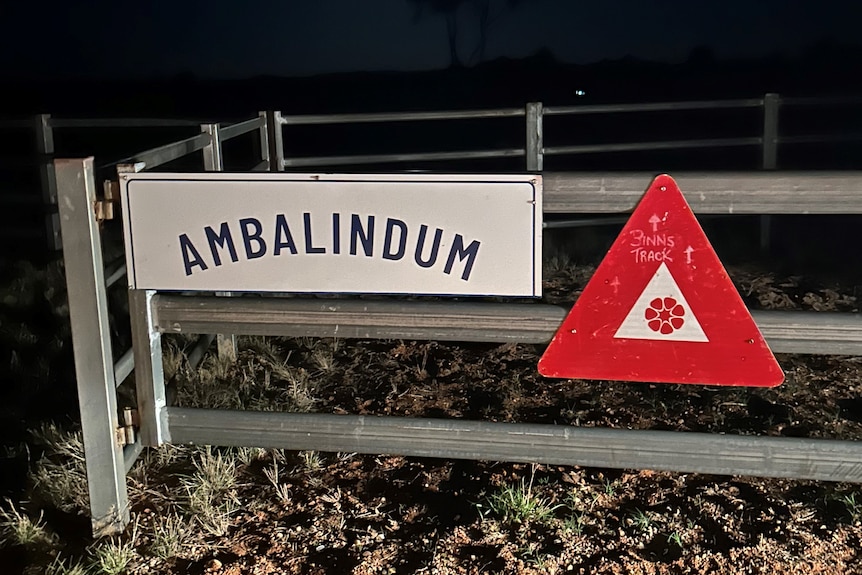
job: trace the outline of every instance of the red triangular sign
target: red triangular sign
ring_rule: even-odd
[[[734,385],[768,387],[779,385],[784,379],[783,373],[674,180],[670,176],[660,175],[653,182],[540,359],[538,370],[545,377],[717,385]]]

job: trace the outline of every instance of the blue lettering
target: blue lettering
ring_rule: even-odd
[[[422,260],[422,253],[424,248],[425,240],[428,229],[427,225],[422,224],[420,227],[419,235],[414,257],[415,261],[420,267],[429,268],[433,266],[437,258],[443,232],[443,230],[439,228],[436,229],[430,255],[428,260]]]
[[[179,237],[186,277],[192,274],[192,267],[199,266],[203,272],[208,269],[201,256],[187,235],[182,233]]]
[[[404,255],[406,247],[407,235],[407,225],[401,220],[391,218],[387,218],[384,243],[384,250],[382,255],[383,259],[394,260],[400,260]],[[400,240],[397,252],[392,253],[392,241],[393,231],[396,226],[400,231]]]
[[[356,214],[352,214],[351,219],[351,224],[350,255],[356,255],[358,241],[362,243],[362,247],[364,252],[367,257],[371,257],[373,252],[373,237],[375,220],[375,216],[371,215],[367,216],[367,226],[363,229],[360,216]]]
[[[226,245],[232,262],[238,262],[238,256],[234,244],[227,222],[221,222],[218,235],[210,226],[205,227],[205,231],[215,266],[220,266],[222,262],[217,246],[223,249]]]
[[[261,236],[263,230],[260,221],[255,218],[247,218],[239,220],[247,259],[256,259],[262,257],[266,252],[266,244]],[[258,248],[253,250],[252,242],[256,242]],[[253,227],[254,233],[249,232]]]
[[[287,248],[293,255],[297,254],[297,250],[285,216],[284,214],[277,214],[276,219],[276,230],[273,254],[276,256],[280,255],[282,248]]]
[[[304,212],[303,214],[305,238],[305,248],[306,253],[325,253],[325,247],[314,247],[312,244],[311,213],[308,212]]]
[[[332,224],[333,232],[333,254],[340,254],[340,213],[333,213],[332,218],[333,226]]]
[[[471,273],[480,244],[478,240],[473,240],[465,250],[463,243],[464,239],[460,234],[456,234],[444,270],[445,274],[450,274],[455,261],[456,255],[462,262],[465,258],[468,258],[463,272],[461,276],[462,280],[467,281]]]

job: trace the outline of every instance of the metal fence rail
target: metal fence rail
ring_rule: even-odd
[[[56,211],[57,202],[56,181],[53,162],[55,151],[54,136],[56,130],[131,129],[199,128],[202,124],[198,120],[153,118],[56,118],[48,114],[40,114],[30,119],[14,119],[0,120],[0,129],[35,129],[37,140],[36,153],[25,157],[3,159],[4,165],[31,166],[40,170],[42,197],[34,203],[27,196],[11,197],[19,203],[38,205],[47,211],[45,230],[41,232],[18,227],[5,229],[0,232],[3,236],[23,238],[34,238],[47,235],[49,250],[60,250],[62,246],[59,221]],[[117,161],[99,165],[100,169],[131,163],[143,163],[148,168],[156,167],[203,149],[211,143],[202,133],[178,142],[172,142]],[[267,122],[265,113],[260,113],[258,117],[246,121],[224,125],[223,141],[257,130],[262,130],[261,145],[263,160],[251,169],[258,171],[270,168],[266,130]]]
[[[574,155],[736,147],[760,147],[762,151],[762,167],[769,170],[778,167],[778,146],[820,143],[862,142],[862,134],[784,134],[779,132],[780,110],[786,107],[859,106],[861,98],[805,98],[781,97],[777,94],[765,94],[762,98],[646,103],[555,106],[544,107],[540,102],[530,103],[522,108],[355,114],[339,114],[283,115],[279,112],[263,113],[257,118],[233,124],[220,124],[222,142],[259,128],[271,135],[260,143],[264,158],[252,170],[346,166],[422,162],[445,162],[524,157],[527,171],[543,171],[545,155]],[[494,149],[411,153],[345,154],[284,158],[283,129],[298,126],[317,125],[452,121],[474,119],[514,118],[525,117],[525,146]],[[763,109],[763,125],[751,127],[759,133],[735,137],[569,145],[562,142],[545,146],[544,117],[577,116],[591,115],[746,109]],[[191,127],[201,125],[199,121],[183,119],[127,118],[84,119],[76,118],[54,118],[48,114],[41,114],[34,120],[0,120],[0,129],[36,128],[39,143],[38,153],[42,163],[43,203],[47,206],[46,229],[51,249],[60,249],[59,224],[56,214],[56,191],[51,164],[54,151],[54,129],[165,128]],[[201,136],[194,136],[183,143],[176,142],[106,165],[111,166],[139,161],[151,168],[208,146]],[[768,239],[768,220],[764,219],[764,242]]]
[[[522,108],[505,108],[501,109],[421,112],[376,113],[360,114],[345,114],[280,116],[279,124],[286,125],[342,124],[359,123],[374,123],[404,121],[431,121],[465,119],[516,117],[524,116],[526,111]]]
[[[157,128],[180,127],[197,127],[201,122],[193,120],[183,119],[135,118],[86,118],[80,119],[52,118],[50,124],[52,128],[74,128],[78,129],[105,128]]]
[[[528,303],[446,302],[288,299],[272,298],[222,298],[160,294],[153,298],[155,328],[164,333],[205,333],[226,332],[248,335],[398,339],[457,341],[511,342],[541,344],[549,342],[567,313],[566,309],[557,306]],[[862,314],[785,311],[753,311],[753,316],[769,345],[775,352],[862,355]]]
[[[700,214],[862,214],[862,172],[780,172],[698,172],[673,174],[694,212]],[[543,207],[545,213],[625,213],[631,211],[643,195],[645,182],[651,181],[655,174],[645,173],[610,173],[543,173]]]
[[[266,125],[266,120],[265,116],[261,115],[256,118],[233,124],[225,125],[220,128],[222,141],[226,141],[241,135],[257,130]]]
[[[512,157],[523,157],[526,153],[524,149],[502,149],[497,150],[447,152],[400,154],[358,155],[346,156],[335,156],[308,158],[290,158],[282,161],[283,167],[307,167],[333,165],[351,165],[435,161],[477,159]]]
[[[862,104],[861,98],[782,98],[777,94],[769,93],[760,98],[721,100],[558,106],[545,107],[539,102],[529,103],[523,108],[509,108],[485,110],[314,115],[275,116],[278,126],[325,125],[455,120],[490,118],[526,117],[526,149],[492,150],[465,150],[459,153],[432,152],[407,154],[341,155],[285,158],[283,154],[282,135],[280,128],[275,132],[277,169],[288,167],[331,166],[424,161],[441,161],[526,156],[527,171],[542,171],[544,155],[586,154],[726,147],[760,147],[762,151],[762,168],[776,169],[779,144],[792,144],[820,142],[856,141],[862,138],[862,134],[849,136],[803,134],[790,136],[779,134],[779,111],[784,106],[830,106]],[[573,145],[557,144],[545,146],[543,125],[545,116],[557,116],[643,113],[762,108],[763,117],[756,136],[744,135],[731,138],[704,138],[684,140]]]
[[[210,135],[203,133],[182,140],[161,146],[100,166],[102,168],[125,164],[138,165],[137,171],[154,168],[201,150],[210,145],[211,141]]]
[[[699,473],[857,482],[862,481],[862,442],[711,434],[688,432],[586,428],[559,425],[503,423],[458,420],[210,410],[171,407],[166,410],[170,440],[175,443],[205,444],[398,455],[618,468],[635,468]]]
[[[760,137],[747,137],[745,138],[724,138],[689,140],[672,140],[656,142],[634,142],[615,144],[582,145],[543,147],[543,155],[554,155],[619,152],[669,150],[677,149],[714,148],[761,145],[764,140]]]
[[[592,105],[558,106],[544,107],[543,115],[569,115],[592,114],[650,112],[727,109],[756,108],[764,105],[764,98],[754,99],[717,100],[707,101],[692,101],[622,104]]]

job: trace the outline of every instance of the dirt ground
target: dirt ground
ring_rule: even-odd
[[[520,573],[780,573],[819,574],[862,573],[862,489],[852,484],[526,464],[236,448],[210,449],[178,446],[149,450],[129,475],[133,526],[111,545],[126,550],[129,560],[116,571],[95,560],[103,548],[89,539],[84,496],[73,503],[57,502],[38,470],[47,458],[58,462],[69,455],[50,451],[28,457],[31,475],[19,507],[33,518],[41,511],[48,539],[41,546],[16,542],[7,531],[0,559],[11,573],[76,573],[53,567],[60,560],[87,565],[88,573],[264,575],[282,573],[427,574]],[[210,355],[199,370],[189,370],[180,351],[185,340],[167,340],[167,367],[178,375],[178,404],[186,406],[452,418],[581,426],[852,439],[862,438],[862,373],[858,357],[778,355],[787,380],[774,390],[544,379],[535,370],[544,346],[295,338],[241,338],[239,360],[229,365]],[[741,268],[728,270],[750,308],[858,311],[854,287],[800,277],[773,277]],[[550,304],[571,305],[592,273],[592,268],[550,264],[545,273],[545,298]]]

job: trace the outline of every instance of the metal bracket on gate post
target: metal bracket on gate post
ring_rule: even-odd
[[[223,171],[223,163],[221,141],[219,128],[219,124],[201,124],[201,131],[210,135],[211,139],[210,143],[203,148],[204,168],[207,171]],[[237,349],[236,336],[232,334],[217,334],[217,352],[219,357],[229,362],[235,362],[237,357]],[[230,296],[231,292],[216,292],[216,296]]]
[[[120,164],[116,166],[117,175],[125,173],[138,173],[142,171],[146,168],[145,162],[138,162],[130,164]]]
[[[119,183],[115,181],[105,180],[103,184],[103,199],[95,201],[95,215],[98,222],[114,219],[114,204],[119,203]]]
[[[137,414],[137,410],[127,407],[123,409],[122,421],[122,425],[117,428],[117,440],[119,444],[125,446],[134,444],[136,440],[136,429],[139,428],[139,423]]]

